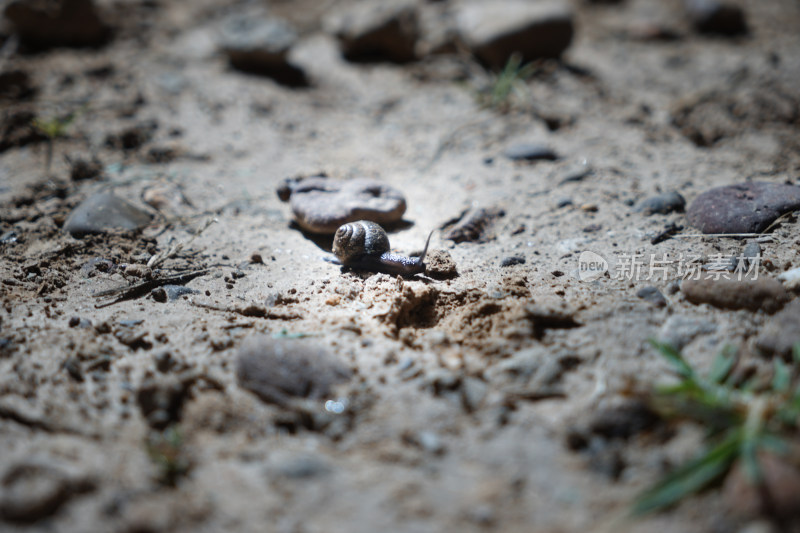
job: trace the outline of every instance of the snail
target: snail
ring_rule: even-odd
[[[421,255],[413,258],[390,252],[390,246],[388,237],[384,229],[376,223],[364,220],[347,223],[338,228],[335,234],[332,251],[340,263],[351,268],[391,274],[408,276],[423,272],[425,268],[424,260],[433,231],[429,235]]]

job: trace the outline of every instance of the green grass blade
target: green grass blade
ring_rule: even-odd
[[[678,350],[668,343],[662,343],[651,338],[650,343],[672,366],[678,374],[686,378],[694,379],[695,375],[694,371]]]
[[[720,384],[726,379],[735,365],[738,357],[738,351],[733,347],[728,345],[723,348],[715,357],[712,363],[708,378],[712,383]]]
[[[777,357],[774,361],[774,370],[772,382],[772,390],[778,393],[784,393],[788,392],[791,384],[790,368]]]
[[[793,358],[795,365],[800,365],[800,342],[794,344],[792,352]]]
[[[668,475],[636,500],[633,509],[634,515],[640,515],[660,510],[673,505],[688,495],[698,492],[723,475],[727,472],[738,454],[741,436],[740,432],[733,432],[724,441],[701,456],[687,463]]]

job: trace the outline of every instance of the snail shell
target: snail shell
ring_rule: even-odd
[[[390,243],[385,231],[379,224],[370,221],[363,220],[344,224],[338,228],[335,234],[333,245],[333,252],[341,264],[352,268],[392,274],[409,275],[420,273],[425,270],[424,260],[432,232],[429,236],[422,253],[419,257],[412,258],[390,252]]]

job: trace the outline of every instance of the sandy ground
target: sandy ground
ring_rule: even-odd
[[[6,505],[29,506],[27,519],[0,523],[0,530],[97,531],[647,531],[678,532],[737,531],[751,523],[731,510],[718,487],[660,514],[631,520],[627,513],[636,495],[699,448],[703,430],[686,423],[602,443],[595,452],[575,452],[566,445],[571,431],[669,376],[668,368],[647,343],[672,316],[705,326],[685,347],[686,358],[703,369],[723,344],[741,345],[746,354],[767,318],[762,312],[724,311],[687,302],[672,279],[628,279],[610,274],[592,282],[578,279],[579,253],[589,249],[616,263],[629,254],[738,255],[742,240],[701,238],[688,226],[680,236],[652,246],[650,240],[672,222],[686,226],[683,214],[645,216],[632,206],[660,192],[677,190],[689,201],[708,188],[749,180],[795,182],[800,172],[797,119],[800,102],[800,6],[788,0],[746,4],[751,36],[733,39],[702,37],[687,27],[677,2],[636,0],[612,8],[575,3],[577,32],[563,63],[540,67],[507,113],[479,107],[475,94],[488,75],[465,55],[431,57],[408,65],[348,63],[315,21],[344,2],[281,2],[272,7],[305,31],[292,56],[314,82],[310,88],[294,89],[231,69],[216,48],[215,23],[231,7],[212,2],[123,3],[131,13],[114,41],[100,50],[61,50],[9,57],[6,64],[27,71],[39,94],[29,102],[4,102],[4,109],[33,109],[43,118],[80,110],[64,137],[55,140],[52,170],[46,175],[46,142],[9,149],[0,155],[0,233],[15,232],[18,238],[1,244],[0,275],[0,468]],[[414,254],[434,228],[431,248],[450,252],[460,274],[452,279],[410,278],[347,271],[323,260],[328,251],[291,224],[291,211],[274,193],[283,178],[322,172],[337,180],[363,176],[384,180],[405,192],[408,224],[389,234],[393,249]],[[268,404],[236,383],[236,357],[243,340],[258,333],[323,347],[355,373],[333,396],[343,414],[318,401],[305,411]],[[157,186],[173,201],[144,231],[73,239],[59,229],[72,208],[93,192],[108,187],[134,202]],[[149,295],[97,309],[93,293],[139,280],[150,257],[180,242],[185,247],[162,264],[160,272],[210,268],[186,285],[199,292],[164,304]],[[437,230],[473,206],[502,208],[483,242],[453,244]],[[680,109],[700,109],[699,98],[714,90],[745,110],[733,121],[722,106],[698,111],[687,128],[716,128],[718,141],[699,147],[672,122]],[[778,272],[798,265],[799,229],[791,220],[762,243],[763,254]],[[501,154],[517,141],[542,142],[562,156],[557,160],[517,164]],[[106,145],[107,136],[150,122],[157,126],[143,147],[126,151]],[[65,157],[99,158],[105,170],[99,179],[71,182]],[[656,22],[679,33],[674,41],[643,41],[631,37],[643,21]],[[181,435],[170,443],[159,442],[151,412],[158,410]],[[668,304],[659,308],[635,294],[649,284],[661,289]],[[148,158],[151,148],[172,149],[176,157],[161,163]],[[523,257],[525,263],[501,267],[508,257]],[[550,130],[541,115],[556,119],[560,127]],[[177,471],[172,485],[165,464]],[[584,179],[563,181],[588,169]]]

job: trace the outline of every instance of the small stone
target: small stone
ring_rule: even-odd
[[[773,452],[761,451],[757,456],[761,478],[759,483],[754,483],[750,478],[741,461],[737,462],[725,480],[723,493],[728,505],[737,516],[750,518],[765,517],[789,522],[800,517],[800,470],[790,456],[783,457]]]
[[[670,192],[651,197],[643,201],[636,207],[635,212],[640,212],[645,215],[658,214],[668,214],[674,212],[683,213],[685,206],[685,199],[678,192]]]
[[[770,320],[763,328],[756,340],[756,346],[764,355],[781,357],[785,359],[790,359],[795,345],[800,342],[800,300],[794,300]]]
[[[527,2],[519,0],[504,0],[488,3],[471,2],[462,6],[456,14],[458,30],[463,40],[475,56],[492,68],[499,69],[503,68],[514,53],[518,53],[523,63],[542,58],[559,58],[571,43],[573,35],[573,18],[568,8],[561,2]]]
[[[660,330],[657,338],[660,343],[668,344],[678,350],[682,350],[687,345],[696,337],[703,334],[712,334],[716,332],[717,328],[716,324],[699,318],[681,315],[675,315],[668,318]]]
[[[94,194],[85,200],[74,209],[64,224],[64,230],[74,236],[103,233],[113,229],[138,230],[149,224],[152,218],[150,214],[124,199],[117,196],[111,191],[103,191]]]
[[[501,267],[507,267],[516,265],[525,264],[526,260],[523,256],[510,256],[503,259],[500,264]]]
[[[462,380],[460,389],[462,404],[467,412],[473,412],[479,408],[483,401],[487,393],[488,388],[485,382],[477,378],[471,377],[467,377]]]
[[[185,295],[194,294],[199,294],[199,291],[180,285],[166,285],[152,290],[151,295],[156,302],[163,303],[170,301],[174,301]]]
[[[509,146],[504,152],[504,156],[514,161],[526,161],[547,160],[552,161],[558,159],[558,155],[548,147],[546,145],[534,143],[520,143]]]
[[[270,470],[276,474],[287,479],[300,480],[308,480],[326,475],[332,471],[332,467],[328,463],[316,456],[305,453],[287,452],[278,452],[276,457],[272,458]]]
[[[731,36],[746,34],[748,30],[745,13],[739,6],[716,0],[685,0],[685,6],[687,14],[696,30],[701,33]]]
[[[96,158],[89,160],[80,157],[75,159],[69,159],[70,169],[70,179],[73,181],[80,181],[96,179],[102,175],[103,169],[102,163]]]
[[[22,44],[35,49],[45,49],[60,46],[98,46],[107,42],[111,36],[111,28],[100,18],[93,0],[60,0],[45,2],[34,0],[16,0],[9,3],[4,10],[4,15],[11,23]]]
[[[657,287],[651,286],[647,286],[637,291],[636,296],[651,303],[656,307],[665,307],[667,304],[667,300]]]
[[[458,276],[457,265],[449,252],[445,250],[433,250],[427,254],[425,261],[426,269],[425,274],[435,279],[451,279]]]
[[[260,254],[256,252],[252,253],[249,260],[251,264],[264,264],[261,254]]]
[[[749,242],[744,248],[741,254],[741,256],[745,263],[745,264],[741,266],[747,268],[751,266],[759,263],[761,259],[761,254],[762,250],[758,242]]]
[[[298,224],[305,230],[316,233],[333,234],[342,224],[359,220],[369,220],[384,226],[399,222],[406,209],[406,202],[402,193],[397,189],[379,181],[365,178],[358,178],[347,181],[338,181],[319,176],[288,179],[278,188],[278,195],[284,201],[289,201]]]
[[[323,347],[301,340],[274,339],[260,335],[251,337],[244,342],[237,355],[237,377],[240,386],[254,393],[265,402],[284,405],[293,398],[321,399],[331,394],[333,386],[350,378],[352,374],[349,369],[329,354]]]
[[[754,311],[762,310],[770,314],[774,313],[782,308],[791,298],[780,282],[773,278],[763,277],[756,279],[714,279],[684,280],[680,288],[687,300],[697,305],[707,303],[717,308],[734,310],[743,309]]]
[[[779,217],[785,213],[800,209],[800,186],[763,182],[748,182],[734,185],[715,188],[701,194],[692,203],[687,212],[687,218],[692,225],[707,234],[760,233],[768,227]]]
[[[95,482],[86,476],[68,472],[56,466],[45,463],[26,462],[12,466],[3,476],[1,481],[3,489],[0,493],[0,520],[18,523],[31,523],[53,515],[65,504],[76,495],[95,489]]]
[[[241,71],[268,76],[281,83],[292,86],[307,86],[308,81],[302,69],[291,63],[288,58],[289,51],[296,43],[298,39],[297,33],[286,21],[268,16],[262,10],[256,9],[234,14],[223,22],[221,34],[221,47],[233,67]]]
[[[413,2],[407,1],[386,2],[381,0],[375,0],[367,2],[363,2],[342,13],[338,13],[325,22],[329,32],[335,34],[339,41],[343,56],[350,61],[388,61],[402,63],[416,60],[416,48],[419,37],[419,24],[417,8]]]
[[[793,268],[795,269],[788,270],[778,275],[777,279],[783,283],[785,288],[792,291],[796,290],[800,288],[800,268]]]
[[[574,205],[574,201],[570,198],[566,197],[565,198],[561,198],[557,200],[556,206],[557,208],[561,208]]]

